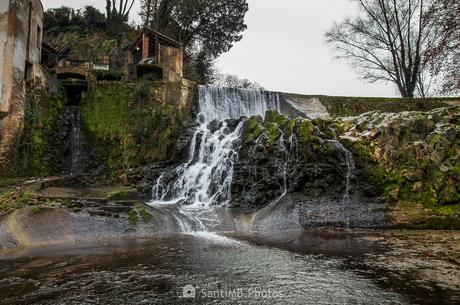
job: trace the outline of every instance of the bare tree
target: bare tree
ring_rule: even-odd
[[[217,73],[214,78],[213,85],[223,87],[234,88],[247,89],[262,90],[266,90],[259,83],[250,81],[251,80],[246,79],[242,79],[236,75],[228,74]]]
[[[129,14],[134,4],[135,0],[118,0],[119,2],[118,4],[116,0],[106,0],[106,8],[107,18],[110,19],[118,19],[122,20],[127,21],[129,17]]]
[[[456,0],[434,0],[425,17],[436,32],[436,40],[431,45],[428,53],[426,59],[429,63],[430,71],[441,79],[440,82],[441,92],[445,94],[456,94],[460,92],[460,5],[460,1]]]
[[[426,96],[426,84],[420,82],[425,79],[422,75],[426,66],[424,58],[433,35],[430,27],[424,22],[425,6],[424,0],[356,0],[361,10],[360,15],[355,19],[348,18],[342,22],[334,25],[332,29],[326,33],[327,42],[333,45],[341,58],[348,59],[353,66],[361,73],[363,79],[373,82],[382,81],[394,83],[402,96],[412,98],[417,91],[420,96]]]

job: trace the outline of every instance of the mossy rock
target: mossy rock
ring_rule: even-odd
[[[145,223],[147,224],[151,222],[153,218],[152,214],[151,214],[144,209],[141,209],[140,212],[139,212],[144,222]]]
[[[266,146],[270,148],[271,147],[278,141],[283,134],[282,133],[279,126],[275,123],[265,122],[264,126],[265,128],[265,136],[266,134],[265,142]]]
[[[112,201],[116,201],[129,200],[137,197],[138,195],[134,190],[130,189],[129,189],[119,188],[121,189],[116,189],[107,194],[107,200]]]
[[[96,148],[97,159],[109,167],[112,176],[120,176],[127,173],[130,168],[156,162],[169,160],[175,157],[177,140],[183,130],[182,122],[187,118],[187,114],[177,111],[177,107],[155,99],[156,95],[152,92],[153,82],[142,81],[136,84],[120,82],[113,82],[107,83],[101,82],[91,83],[87,99],[82,103],[82,118],[86,136],[90,145]]]
[[[275,124],[282,130],[286,133],[290,133],[292,130],[289,128],[293,125],[291,125],[291,121],[285,116],[273,110],[270,110],[266,112],[265,117],[265,122],[267,123],[271,123]]]
[[[132,210],[128,215],[128,219],[129,223],[133,226],[136,226],[138,222],[138,212],[136,210]]]
[[[246,123],[243,138],[245,142],[252,142],[256,141],[259,136],[264,132],[264,128],[261,124],[262,120],[260,117],[254,116],[250,118],[249,118],[247,122]]]

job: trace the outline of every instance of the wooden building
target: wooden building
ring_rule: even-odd
[[[144,27],[137,37],[133,44],[129,47],[128,66],[137,66],[137,77],[155,70],[161,70],[162,74],[166,74],[173,73],[181,77],[183,76],[183,49],[182,44],[171,38],[163,34],[148,27]]]

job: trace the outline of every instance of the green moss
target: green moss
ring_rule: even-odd
[[[435,213],[441,216],[451,216],[460,215],[460,204],[454,204],[456,205],[452,205],[437,207],[434,209]]]
[[[132,210],[128,215],[128,217],[129,223],[133,226],[137,225],[138,221],[138,214],[136,210]]]
[[[448,185],[440,192],[439,197],[439,203],[442,205],[446,205],[450,204],[459,203],[460,201],[460,193],[457,189],[455,185]]]
[[[364,162],[372,159],[372,150],[370,144],[363,141],[358,141],[351,143],[350,147],[349,147],[352,152],[356,156],[362,161]]]
[[[8,190],[4,190],[0,191],[0,215],[7,214],[21,206],[16,201],[17,195],[17,191],[13,189],[6,189]]]
[[[438,134],[435,134],[427,138],[427,143],[432,146],[437,144],[443,140],[443,139],[442,135]]]
[[[305,143],[309,142],[312,138],[314,130],[314,126],[312,122],[309,120],[303,120],[299,122],[300,124],[298,128],[298,137],[300,142]]]
[[[264,130],[262,126],[260,125],[259,118],[255,116],[253,117],[252,117],[247,121],[246,126],[243,137],[245,142],[252,142],[256,140],[262,134]]]
[[[153,216],[144,209],[142,209],[141,211],[140,209],[140,214],[145,224],[146,223],[150,223],[152,220]]]
[[[66,103],[65,96],[61,92],[49,95],[41,93],[32,92],[27,96],[24,108],[24,127],[22,135],[18,141],[18,147],[14,150],[13,154],[10,158],[10,165],[0,175],[4,177],[33,176],[43,176],[52,174],[54,169],[54,160],[60,157],[51,152],[57,147],[56,143],[59,123],[59,116],[63,113]],[[46,157],[52,154],[53,158]]]
[[[290,125],[290,120],[285,116],[276,111],[272,110],[270,110],[266,112],[265,117],[265,122],[267,123],[271,123],[275,124],[285,133],[289,133],[292,131],[288,128],[292,125]]]
[[[17,183],[22,181],[21,179],[8,177],[1,177],[0,175],[0,187],[5,187],[16,184]]]
[[[280,128],[277,124],[268,122],[267,121],[264,125],[264,126],[266,130],[266,136],[267,136],[265,144],[269,147],[272,147],[276,142],[282,135]]]
[[[103,83],[91,83],[88,99],[82,104],[82,116],[86,134],[92,147],[96,147],[100,159],[114,172],[120,169],[125,173],[132,167],[155,162],[168,160],[174,158],[176,142],[182,130],[181,123],[186,115],[178,111],[176,107],[153,100],[152,89],[152,82],[143,81],[136,84],[119,82]]]

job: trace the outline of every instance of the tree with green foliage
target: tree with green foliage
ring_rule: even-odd
[[[106,0],[106,15],[108,20],[112,20],[112,19],[125,21],[126,22],[128,21],[130,12],[134,4],[135,0],[118,0],[119,1],[117,4],[117,0],[110,0]]]
[[[62,7],[47,10],[44,14],[44,22],[45,34],[56,34],[61,32],[78,31],[83,32],[92,31],[106,28],[106,19],[105,15],[95,8],[91,6],[85,6],[83,10],[76,10],[69,7],[62,6]]]
[[[136,35],[135,29],[129,26],[128,22],[117,18],[108,20],[105,15],[97,9],[91,6],[87,6],[83,9],[77,10],[67,7],[63,7],[47,10],[44,14],[44,41],[57,48],[64,46],[70,46],[70,50],[67,56],[76,59],[86,59],[97,63],[108,60],[112,69],[119,70],[114,72],[117,76],[122,67],[126,62],[126,55],[128,47]]]
[[[97,9],[91,6],[85,6],[83,13],[83,22],[84,26],[91,28],[100,28],[104,27],[106,22],[106,18],[102,12],[101,12]]]
[[[242,33],[247,27],[243,20],[248,9],[248,5],[246,0],[142,0],[142,5],[141,16],[143,17],[145,24],[161,32],[171,36],[179,40],[184,44],[186,55],[186,65],[194,66],[188,70],[193,70],[198,73],[200,82],[210,82],[210,72],[212,69],[212,62],[221,54],[230,50],[234,43],[242,39]]]
[[[394,83],[402,96],[412,98],[417,93],[421,96],[427,95],[423,77],[427,69],[426,55],[433,38],[432,26],[425,22],[424,16],[427,10],[427,6],[424,0],[355,0],[360,8],[360,15],[354,19],[348,18],[342,22],[335,24],[331,30],[326,33],[327,42],[333,45],[341,58],[349,60],[352,65],[357,68],[363,79],[373,82],[381,81]]]

